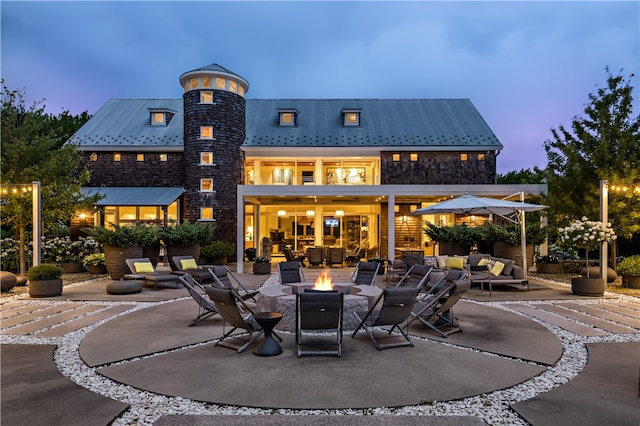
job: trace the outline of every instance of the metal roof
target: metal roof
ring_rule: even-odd
[[[179,99],[111,99],[84,125],[70,138],[68,142],[78,145],[79,148],[88,147],[94,148],[98,146],[114,149],[123,148],[152,148],[156,150],[172,147],[183,149],[183,101]],[[167,110],[175,114],[167,125],[150,125],[150,110]]]
[[[246,99],[246,138],[242,148],[248,149],[289,148],[372,148],[376,150],[410,148],[425,150],[448,150],[455,149],[478,150],[501,150],[503,146],[471,102],[467,99],[276,99],[264,100]],[[179,99],[110,99],[69,141],[82,149],[103,150],[126,149],[142,151],[147,150],[183,151],[183,101]],[[168,126],[153,126],[149,125],[150,113],[152,109],[167,109],[176,112]],[[296,110],[298,115],[296,126],[279,126],[278,110]],[[343,126],[342,113],[344,111],[360,111],[360,126]]]
[[[98,192],[106,196],[95,204],[101,206],[167,206],[171,204],[184,193],[183,187],[83,187],[82,190],[88,197]]]
[[[410,147],[436,149],[447,147],[490,149],[503,149],[502,145],[469,99],[275,99],[271,100],[247,100],[245,148],[261,147]],[[279,126],[278,110],[297,110],[296,126]],[[343,126],[342,110],[360,111],[360,126]]]

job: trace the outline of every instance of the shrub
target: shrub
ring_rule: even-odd
[[[198,223],[192,224],[188,221],[184,221],[183,223],[173,226],[160,229],[159,235],[166,245],[181,246],[199,243],[200,244],[205,244],[211,241],[215,227],[209,224],[200,224]]]
[[[93,253],[83,259],[83,264],[85,267],[94,266],[99,266],[104,265],[106,264],[105,260],[105,256],[104,253]]]
[[[211,258],[225,258],[231,256],[235,251],[235,247],[230,243],[222,240],[218,240],[201,248],[200,255]]]
[[[98,242],[104,245],[118,247],[143,246],[150,246],[159,242],[159,228],[154,225],[150,225],[139,223],[133,225],[115,225],[111,228],[100,227],[84,228],[82,230]]]
[[[254,259],[254,263],[270,263],[271,261],[271,259],[266,257],[257,257]]]
[[[61,278],[63,274],[62,268],[54,264],[45,263],[40,265],[32,267],[27,273],[27,279],[30,281],[41,281],[57,279]]]
[[[620,275],[629,275],[640,276],[640,255],[634,255],[624,259],[618,263],[616,270]]]

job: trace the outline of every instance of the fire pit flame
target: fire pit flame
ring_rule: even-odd
[[[329,291],[334,289],[334,288],[330,274],[328,270],[324,269],[319,276],[315,282],[313,288],[314,290]]]

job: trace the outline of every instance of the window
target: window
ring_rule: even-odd
[[[95,162],[96,160],[97,162],[97,153],[91,153],[89,157],[89,161]]]
[[[464,153],[463,153],[461,154],[460,155],[460,161],[464,162],[468,161],[468,154]]]
[[[398,153],[394,154],[392,154],[392,161],[395,162],[399,162],[400,160],[400,154]]]
[[[114,153],[113,155],[113,159],[116,163],[117,162],[121,161],[121,154],[119,153]]]
[[[211,126],[201,126],[200,137],[202,139],[213,139],[213,127]]]
[[[140,153],[138,153],[137,156],[137,161],[140,162],[144,162],[144,154]]]
[[[212,82],[212,78],[210,77],[204,77],[204,75],[201,79],[201,87],[204,88],[211,88],[213,87]]]
[[[151,125],[164,125],[166,122],[166,114],[163,112],[152,112],[151,115]]]
[[[167,155],[168,154],[162,153],[161,153],[159,158],[161,162],[166,162],[168,160]]]
[[[209,207],[204,207],[200,209],[200,220],[209,220],[209,221],[213,220],[213,208]]]
[[[201,152],[200,157],[200,164],[203,165],[212,165],[213,163],[213,156],[211,152]]]
[[[206,179],[201,179],[200,184],[200,190],[203,192],[213,192],[213,179],[208,178]]]
[[[229,81],[229,90],[233,92],[237,92],[238,90],[238,85],[236,81],[230,80]]]
[[[200,102],[203,103],[213,103],[213,92],[209,91],[202,91],[200,94]]]
[[[198,78],[196,77],[190,79],[190,88],[193,89],[197,89],[198,87]]]
[[[341,112],[343,117],[343,125],[346,126],[359,126],[360,124],[360,110],[347,109],[343,109]]]
[[[243,86],[241,84],[239,87],[239,94],[242,96],[244,96],[245,92],[245,90]]]
[[[483,153],[479,153],[478,156],[478,161],[485,161],[485,154]]]
[[[215,79],[215,85],[216,89],[221,89],[226,90],[226,79],[217,77]]]
[[[410,156],[410,161],[414,162],[418,161],[418,154],[416,153],[411,153]]]
[[[297,118],[297,112],[296,110],[292,110],[286,109],[288,110],[280,110],[278,111],[279,115],[279,124],[282,126],[296,126]]]

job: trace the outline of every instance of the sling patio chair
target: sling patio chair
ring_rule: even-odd
[[[334,265],[339,265],[343,268],[346,257],[346,252],[345,248],[341,247],[332,247],[328,248],[327,255],[325,262],[326,266],[330,267]]]
[[[342,350],[343,308],[343,293],[338,291],[307,290],[296,295],[296,340],[298,357],[305,355],[335,355],[341,358]],[[336,337],[330,339],[331,335]]]
[[[283,252],[285,256],[286,261],[299,261],[302,267],[303,266],[304,268],[304,261],[307,257],[305,255],[297,251],[294,252],[291,248],[287,247],[283,247]]]
[[[177,277],[198,305],[199,309],[197,317],[189,324],[190,327],[195,325],[204,320],[218,313],[217,309],[207,296],[205,288],[196,281],[189,273]]]
[[[307,250],[307,261],[309,262],[309,266],[317,266],[322,267],[325,259],[325,249],[320,247],[309,247]]]
[[[351,280],[354,284],[354,286],[365,285],[371,286],[375,285],[375,281],[381,264],[377,262],[364,262],[360,261],[357,265],[353,273],[352,272]]]
[[[207,294],[213,303],[219,314],[223,319],[223,335],[216,341],[215,346],[221,346],[237,350],[238,354],[242,352],[253,343],[254,343],[259,336],[263,334],[263,330],[255,320],[255,314],[252,308],[241,299],[233,289],[225,289],[208,286],[205,289]],[[226,332],[226,324],[231,325],[231,330]],[[237,329],[245,330],[240,333],[233,334]],[[272,333],[278,340],[283,341],[277,334]],[[249,337],[243,338],[245,332],[249,333]]]
[[[403,346],[414,346],[406,331],[408,319],[416,302],[416,297],[418,293],[418,288],[410,287],[392,287],[383,289],[382,293],[368,311],[356,311],[355,314],[360,319],[360,323],[352,335],[353,339],[362,327],[372,340],[379,351],[387,348]],[[391,326],[387,336],[376,336],[376,327]],[[390,335],[396,328],[404,339],[398,340],[400,336]],[[383,343],[381,342],[388,339],[393,341],[389,343]],[[377,307],[381,301],[381,307]],[[403,324],[405,328],[403,331]]]
[[[208,269],[213,280],[213,286],[223,289],[232,290],[244,301],[251,299],[255,304],[256,300],[255,297],[259,292],[259,290],[248,290],[240,281],[229,269],[227,266],[221,265],[214,265]]]
[[[352,252],[347,251],[345,259],[347,266],[353,266],[359,262],[360,260],[366,256],[366,248],[362,247],[361,248],[357,249]]]
[[[202,266],[198,265],[194,257],[192,256],[172,256],[173,263],[177,268],[174,272],[175,274],[182,275],[185,273],[189,273],[195,280],[202,284],[213,281],[213,279],[208,269]]]
[[[157,283],[175,283],[177,289],[179,287],[180,283],[178,279],[178,275],[170,273],[163,273],[157,272],[149,258],[133,258],[124,260],[132,274],[127,274],[122,277],[126,279],[142,280],[146,284],[153,283],[154,289],[157,289]]]
[[[434,269],[430,266],[425,265],[413,264],[409,269],[405,275],[396,283],[396,287],[401,287],[405,286],[410,287],[416,287],[420,291],[425,287],[430,274]]]
[[[416,320],[435,331],[444,338],[451,334],[462,331],[453,314],[453,307],[461,298],[464,293],[469,290],[471,282],[467,272],[463,270],[449,270],[445,276],[426,293],[419,297],[411,313],[411,317],[408,324],[412,323]]]
[[[303,283],[305,280],[304,272],[303,272],[301,263],[296,260],[292,261],[282,262],[278,263],[278,271],[281,285],[296,283]]]

